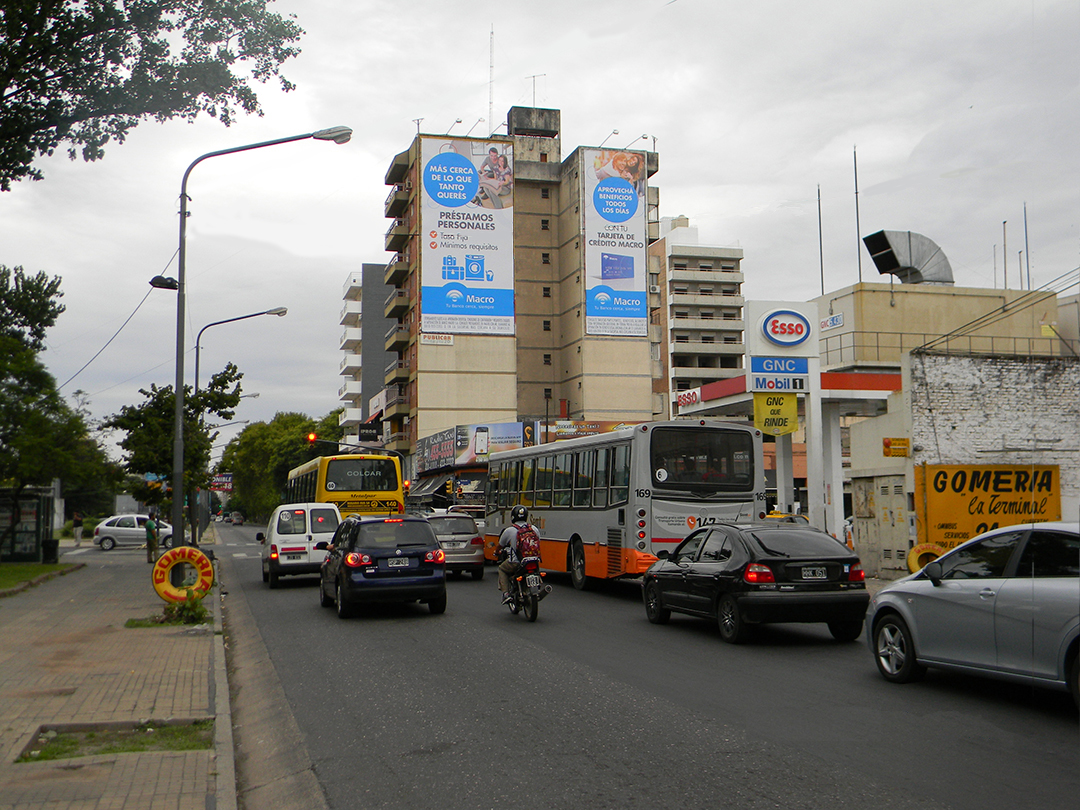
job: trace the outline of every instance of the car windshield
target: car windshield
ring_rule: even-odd
[[[749,433],[667,427],[653,430],[651,440],[651,474],[654,487],[709,492],[729,490],[744,490],[754,483],[753,440]]]
[[[355,548],[378,548],[433,545],[437,543],[431,526],[425,521],[386,520],[386,521],[362,523]]]
[[[444,517],[434,516],[428,519],[437,534],[475,534],[477,530],[476,525],[473,519],[466,516],[459,515],[455,516],[446,516]]]
[[[799,558],[828,557],[842,556],[850,553],[848,549],[829,535],[820,532],[797,529],[771,529],[765,528],[746,531],[745,536],[749,539],[751,548],[759,554],[767,556]]]
[[[398,488],[397,468],[392,459],[384,458],[344,458],[329,460],[326,466],[326,475],[325,488],[330,491],[378,491],[391,492]]]

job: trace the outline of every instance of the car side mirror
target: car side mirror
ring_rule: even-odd
[[[315,544],[314,549],[319,550],[328,550],[332,547],[328,542],[324,541],[320,541]]]
[[[260,543],[261,544],[265,543],[265,535],[261,532],[257,532],[256,537],[256,541]]]
[[[665,549],[661,549],[657,554],[657,558],[661,560],[665,560],[669,558],[670,554],[669,550]]]
[[[944,573],[942,564],[939,561],[935,560],[926,565],[923,570],[927,578],[936,586],[940,584]]]

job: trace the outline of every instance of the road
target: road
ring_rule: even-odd
[[[256,625],[330,808],[564,807],[616,808],[703,807],[762,808],[1037,808],[1074,806],[1080,791],[1080,747],[1076,714],[1068,695],[931,671],[922,683],[896,687],[881,680],[863,643],[835,643],[824,626],[767,627],[747,646],[725,645],[712,623],[674,616],[667,627],[648,624],[635,583],[616,582],[578,593],[560,575],[549,576],[555,591],[541,604],[539,621],[531,625],[499,606],[493,571],[483,581],[451,580],[447,613],[434,617],[421,605],[372,607],[347,622],[319,606],[316,578],[287,579],[273,592],[261,582],[254,527],[219,526],[221,573],[231,600],[243,599]]]

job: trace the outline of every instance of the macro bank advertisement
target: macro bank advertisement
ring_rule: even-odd
[[[646,155],[639,152],[608,150],[585,150],[583,159],[584,177],[583,199],[584,203],[586,326],[586,334],[640,336],[647,335],[646,250]]]
[[[425,137],[421,139],[421,163],[422,201],[420,225],[422,252],[421,329],[424,333],[514,335],[513,201],[513,147],[508,142]]]

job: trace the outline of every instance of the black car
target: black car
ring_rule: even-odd
[[[338,616],[345,619],[352,614],[354,605],[364,602],[400,602],[419,601],[427,604],[432,614],[442,613],[446,610],[445,555],[430,524],[421,517],[372,517],[350,516],[338,526],[331,543],[321,542],[315,544],[315,549],[324,549],[328,552],[320,570],[320,604],[326,608],[336,604]]]
[[[699,529],[688,536],[673,552],[660,551],[659,558],[644,575],[643,592],[648,621],[661,625],[667,622],[672,611],[716,619],[722,639],[730,643],[742,643],[754,624],[790,622],[825,622],[836,640],[853,641],[860,635],[869,598],[859,557],[830,535],[813,528],[789,524],[717,525]]]

